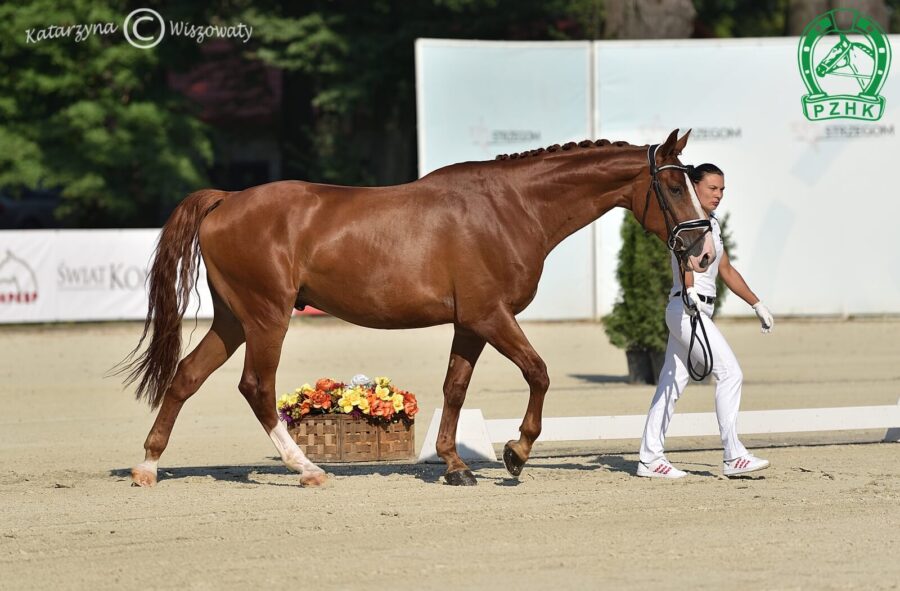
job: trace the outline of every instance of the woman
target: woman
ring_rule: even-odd
[[[723,472],[727,477],[767,468],[769,461],[751,455],[739,440],[736,431],[736,422],[740,401],[743,376],[735,355],[712,320],[716,289],[716,276],[720,274],[727,287],[750,305],[760,320],[763,333],[771,332],[774,319],[767,308],[750,289],[741,275],[731,264],[724,249],[719,225],[713,213],[723,199],[724,175],[719,168],[709,163],[693,168],[689,175],[701,206],[711,218],[712,234],[717,259],[705,273],[686,272],[684,278],[685,286],[681,286],[681,274],[677,260],[672,256],[673,286],[666,312],[666,323],[670,331],[664,364],[659,379],[659,384],[650,406],[640,451],[637,476],[674,479],[686,476],[686,472],[675,468],[664,456],[665,434],[672,418],[676,401],[689,382],[688,363],[691,311],[685,309],[681,295],[686,286],[687,298],[701,315],[713,357],[712,373],[716,380],[716,412],[724,450]],[[691,359],[693,363],[704,363],[699,345],[695,344]],[[702,332],[698,326],[698,339],[702,340]]]

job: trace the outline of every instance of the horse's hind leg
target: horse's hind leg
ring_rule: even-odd
[[[327,479],[325,472],[310,461],[290,436],[284,424],[278,420],[275,402],[275,377],[290,316],[288,312],[283,323],[262,325],[247,328],[247,348],[244,369],[239,385],[239,389],[249,404],[278,451],[285,465],[290,469],[299,473],[301,485],[316,486],[324,484]],[[277,317],[277,312],[261,315],[269,318]]]
[[[485,345],[484,339],[458,327],[454,336],[448,368],[443,388],[444,394],[444,406],[436,446],[437,453],[448,464],[444,477],[447,483],[453,485],[476,485],[475,477],[458,455],[455,442],[458,421],[461,408],[463,404],[474,367]]]
[[[145,460],[132,469],[132,485],[143,486],[153,486],[157,480],[157,467],[159,459],[166,447],[177,416],[186,400],[195,393],[212,372],[223,364],[243,342],[243,332],[240,325],[234,316],[214,294],[213,298],[215,307],[214,319],[211,328],[194,350],[179,363],[176,373],[171,384],[165,393],[160,409],[145,442]]]
[[[495,348],[519,367],[530,388],[530,394],[528,406],[520,428],[520,439],[508,441],[505,447],[503,457],[506,468],[514,476],[518,476],[530,455],[533,444],[541,433],[542,411],[545,394],[549,387],[549,379],[545,363],[535,351],[525,336],[512,313],[504,310],[495,314],[477,327],[478,332]]]

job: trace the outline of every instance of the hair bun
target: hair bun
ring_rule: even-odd
[[[708,174],[715,174],[725,176],[718,166],[710,163],[705,163],[697,166],[687,165],[688,170],[687,175],[693,183],[698,183]]]

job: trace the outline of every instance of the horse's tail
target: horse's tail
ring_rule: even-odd
[[[175,374],[181,354],[181,323],[199,272],[199,229],[204,217],[218,205],[228,192],[208,189],[192,193],[177,206],[163,227],[154,255],[154,261],[148,276],[149,290],[148,312],[139,343],[120,364],[117,373],[126,373],[125,386],[138,382],[135,395],[138,400],[144,398],[154,410],[160,403]],[[147,349],[137,355],[149,334]]]

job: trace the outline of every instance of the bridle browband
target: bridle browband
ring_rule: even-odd
[[[650,192],[655,193],[661,211],[662,211],[668,234],[667,246],[678,260],[681,274],[681,296],[684,307],[690,314],[691,332],[687,362],[689,375],[693,380],[701,381],[711,374],[713,366],[712,350],[699,311],[689,299],[685,283],[685,272],[686,260],[692,250],[712,229],[710,219],[695,219],[677,223],[663,194],[658,175],[660,171],[668,169],[679,170],[689,175],[694,167],[671,164],[657,166],[655,157],[659,143],[648,147],[648,160],[651,178],[651,183],[646,196],[646,201],[641,223],[646,228],[645,223],[650,201]],[[691,355],[695,342],[699,344],[704,368],[699,372],[694,369]],[[685,246],[684,239],[679,235],[682,231],[703,229],[699,236]],[[699,323],[705,343],[697,340],[697,327]]]

